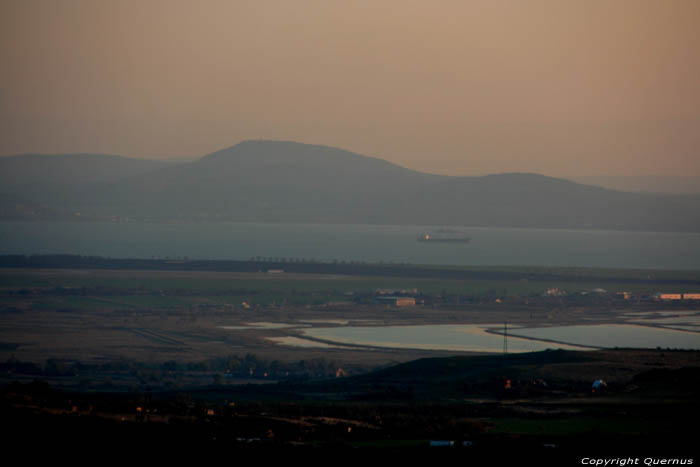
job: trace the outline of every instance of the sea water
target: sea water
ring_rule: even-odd
[[[350,261],[453,265],[507,266],[512,265],[676,269],[700,270],[700,234],[688,233],[623,231],[454,227],[463,235],[471,239],[471,243],[443,243],[417,242],[417,236],[422,233],[437,231],[438,227],[347,224],[242,223],[66,222],[37,221],[33,222],[0,222],[0,254],[71,254],[126,258],[248,259],[253,257],[326,261]]]

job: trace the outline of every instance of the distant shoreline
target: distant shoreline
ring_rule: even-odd
[[[417,265],[405,263],[388,263],[348,262],[305,260],[292,261],[256,260],[143,259],[54,254],[50,255],[0,255],[0,268],[55,269],[104,269],[170,271],[250,272],[305,274],[358,275],[367,276],[413,277],[468,280],[569,281],[598,283],[603,282],[622,282],[638,284],[684,284],[700,286],[700,279],[680,277],[698,271],[681,271],[610,268],[590,268],[525,266],[499,267],[487,266]],[[668,277],[658,277],[656,273]]]

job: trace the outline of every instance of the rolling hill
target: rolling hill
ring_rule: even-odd
[[[417,172],[377,159],[330,147],[281,141],[246,141],[189,163],[169,164],[108,156],[18,156],[0,159],[3,186],[0,193],[36,203],[53,212],[80,212],[91,219],[120,218],[337,223],[364,223],[418,225],[460,225],[467,226],[678,231],[700,232],[700,195],[671,195],[621,192],[535,174],[521,173],[498,174],[479,177],[451,177]]]

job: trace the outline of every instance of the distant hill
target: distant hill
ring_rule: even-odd
[[[23,204],[35,203],[42,210],[34,209],[34,214],[42,211],[51,212],[50,218],[62,217],[80,210],[80,205],[96,193],[98,193],[106,186],[137,175],[151,172],[169,165],[169,163],[159,161],[136,159],[113,155],[95,154],[58,154],[52,155],[32,154],[14,156],[0,157],[0,191],[7,196],[11,195],[22,200]],[[17,211],[7,199],[0,199],[2,206],[2,218],[6,219],[5,212]],[[26,214],[27,210],[22,207],[21,211]]]
[[[78,211],[95,218],[120,217],[162,219],[343,223],[365,223],[419,225],[449,225],[507,227],[626,229],[700,232],[700,195],[665,195],[621,192],[535,174],[517,173],[472,177],[450,177],[417,172],[377,159],[330,147],[279,141],[247,141],[188,163],[166,164],[105,156],[43,156],[51,159],[39,159],[35,156],[15,156],[12,180],[7,186],[6,193],[32,200],[58,212]],[[45,177],[47,189],[41,179],[53,169],[61,176]],[[4,162],[0,157],[0,169],[5,172]]]
[[[616,190],[624,191],[675,194],[700,194],[700,176],[659,176],[650,175],[646,176],[596,176],[574,177],[570,179],[578,183],[593,185]]]
[[[103,183],[115,182],[133,176],[168,166],[169,163],[151,160],[136,159],[119,156],[99,154],[59,154],[53,155],[27,154],[15,156],[0,157],[0,181],[5,187],[18,185],[22,183],[46,183],[59,184],[92,183],[96,182]]]

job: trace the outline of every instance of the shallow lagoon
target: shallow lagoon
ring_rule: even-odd
[[[499,327],[502,325],[420,325],[412,326],[354,327],[314,328],[304,330],[304,335],[318,339],[339,343],[357,345],[382,347],[480,352],[501,352],[503,348],[503,336],[486,332],[488,327]],[[527,339],[514,338],[509,336],[507,343],[509,352],[527,352],[558,348],[574,350],[582,350],[586,348],[561,344],[550,343]]]
[[[603,325],[571,326],[560,326],[541,328],[516,329],[514,334],[532,338],[554,340],[574,344],[608,348],[657,348],[700,349],[700,333],[686,332],[657,327],[628,324],[607,324]]]
[[[266,339],[277,344],[290,346],[294,347],[313,348],[344,348],[343,346],[324,343],[301,338],[296,337],[292,336],[285,336],[283,337],[267,337]]]
[[[618,325],[599,325],[561,326],[542,328],[516,328],[509,330],[507,343],[508,351],[513,353],[537,351],[548,349],[586,350],[593,348],[667,348],[700,349],[700,333],[687,332],[658,327],[622,324]],[[344,327],[304,329],[304,335],[326,341],[345,344],[382,347],[481,352],[503,352],[503,335],[485,332],[490,328],[500,333],[501,325],[421,325],[419,326]]]

